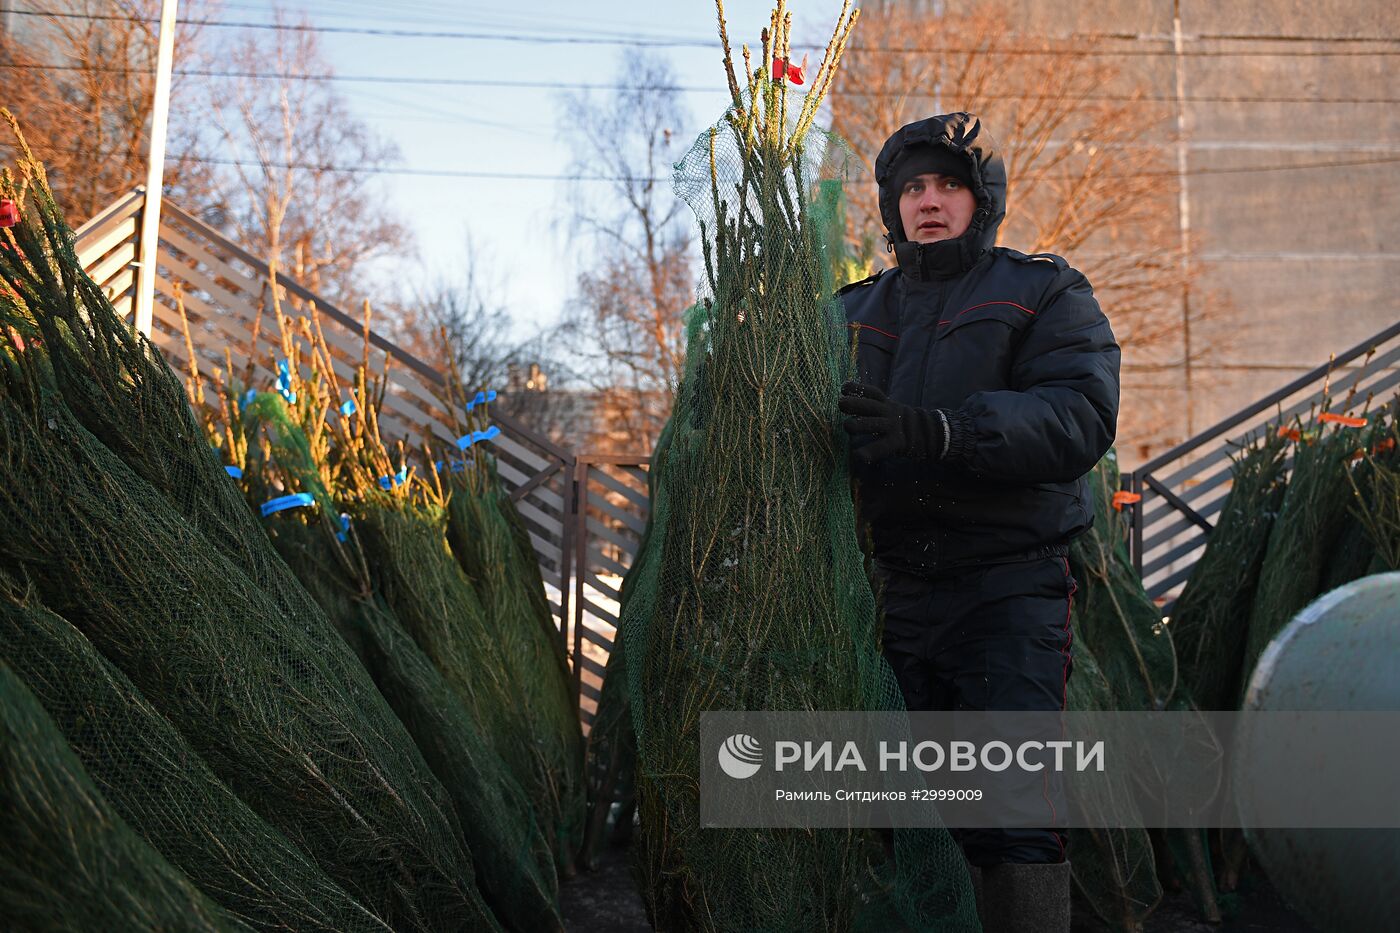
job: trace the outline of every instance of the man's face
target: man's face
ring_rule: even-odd
[[[960,236],[967,230],[976,208],[975,196],[969,188],[951,176],[932,174],[917,175],[905,184],[899,203],[901,221],[907,240],[918,243],[931,243]]]

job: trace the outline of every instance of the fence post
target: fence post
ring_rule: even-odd
[[[587,526],[589,461],[582,456],[576,460],[573,501],[576,520],[574,545],[576,550],[573,571],[575,591],[575,602],[572,614],[572,651],[575,694],[580,709],[582,709],[583,632],[584,598],[584,586],[587,573],[587,551],[588,539]]]

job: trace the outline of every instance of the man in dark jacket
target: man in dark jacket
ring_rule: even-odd
[[[1085,277],[1056,255],[1025,255],[993,244],[1005,212],[1007,181],[1003,162],[985,126],[973,115],[955,112],[909,124],[888,139],[876,162],[880,210],[898,266],[842,290],[848,323],[857,336],[857,379],[844,387],[840,406],[853,439],[858,499],[883,587],[884,649],[911,710],[1063,710],[1072,663],[1069,615],[1075,588],[1066,557],[1068,542],[1090,526],[1093,511],[1086,477],[1116,436],[1120,349]],[[1047,830],[963,830],[957,835],[981,889],[988,930],[1069,930],[1069,872],[1061,831]],[[1045,826],[1054,826],[1055,789],[1045,787]]]

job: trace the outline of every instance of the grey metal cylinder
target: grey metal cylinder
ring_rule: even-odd
[[[1400,711],[1400,572],[1362,578],[1324,595],[1302,610],[1263,652],[1249,682],[1244,701],[1244,710],[1273,711]],[[1320,931],[1400,931],[1400,830],[1273,829],[1245,831],[1251,849],[1281,896]],[[1250,761],[1249,732],[1236,736],[1235,762]],[[1248,787],[1237,786],[1242,821],[1249,826]],[[1400,742],[1399,736],[1377,736],[1377,741]],[[1270,748],[1271,757],[1281,750]]]

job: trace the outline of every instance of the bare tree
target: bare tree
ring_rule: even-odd
[[[395,331],[402,345],[420,358],[453,369],[463,386],[472,389],[503,384],[512,363],[518,363],[518,344],[511,339],[511,319],[498,298],[495,287],[483,280],[478,251],[469,239],[460,262],[452,276],[424,277],[408,297],[398,302],[400,309],[396,315]]]
[[[832,95],[833,130],[848,140],[870,169],[885,139],[900,126],[940,111],[968,110],[985,118],[1003,152],[1010,181],[1010,204],[998,240],[1025,251],[1066,254],[1089,277],[1131,362],[1142,370],[1126,378],[1119,442],[1139,450],[1181,439],[1181,428],[1164,408],[1172,403],[1161,390],[1163,376],[1176,381],[1192,361],[1182,356],[1183,299],[1197,278],[1177,223],[1179,184],[1172,155],[1175,135],[1170,104],[1152,100],[1147,79],[1124,66],[1122,56],[1105,55],[1105,40],[1079,37],[1064,39],[1013,32],[1014,17],[998,6],[979,4],[969,12],[950,12],[942,5],[877,2],[866,5],[858,48],[849,51]],[[852,193],[851,214],[856,230],[881,229],[874,184]]]
[[[590,443],[617,452],[650,452],[667,417],[684,364],[684,312],[695,301],[689,213],[672,192],[671,167],[687,143],[677,133],[688,122],[664,60],[654,55],[628,55],[617,83],[624,88],[601,101],[586,95],[569,95],[561,105],[564,138],[574,151],[572,174],[609,179],[602,183],[582,182],[574,193],[573,240],[587,243],[595,264],[580,273],[574,302],[565,317],[565,330],[587,361],[579,373],[597,396],[599,422]]]
[[[278,75],[275,79],[245,77],[209,86],[210,110],[222,153],[215,197],[205,208],[206,216],[222,217],[239,241],[332,300],[347,300],[363,289],[366,263],[383,256],[408,250],[409,233],[397,219],[370,173],[397,161],[397,149],[351,115],[344,99],[325,81],[308,79],[332,71],[320,54],[317,34],[308,30],[273,30],[237,38],[222,56],[231,72]],[[276,22],[287,23],[279,11]]]
[[[421,273],[408,278],[417,283],[388,305],[388,323],[394,339],[410,353],[438,368],[455,372],[459,382],[469,393],[481,389],[496,389],[502,394],[494,407],[564,446],[575,446],[575,396],[550,376],[566,369],[552,328],[520,337],[501,297],[500,282],[488,278],[484,271],[493,267],[480,246],[467,236],[460,256],[448,274]]]
[[[34,150],[43,159],[55,194],[75,224],[95,214],[123,193],[145,182],[157,42],[159,0],[78,0],[52,12],[15,11],[11,33],[0,46],[0,75],[5,83],[6,105],[17,115]],[[197,145],[189,81],[176,74],[172,91],[166,186],[170,192],[204,192],[208,180],[203,165],[189,158]],[[202,60],[204,44],[199,27],[181,23],[174,44],[177,70]],[[198,3],[185,9],[187,19],[204,19],[211,7]]]

